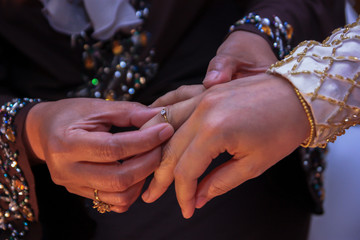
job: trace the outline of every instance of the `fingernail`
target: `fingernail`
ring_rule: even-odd
[[[144,202],[148,203],[148,202],[150,195],[149,190],[147,190],[142,194],[142,198]]]
[[[174,131],[174,129],[168,124],[164,129],[160,131],[159,135],[159,139],[162,141],[164,141],[168,139],[173,135]]]
[[[207,198],[203,197],[198,197],[196,200],[195,207],[198,209],[202,208],[207,202],[208,201]]]
[[[209,72],[208,71],[203,82],[212,81],[216,79],[219,75],[219,71],[213,70]]]

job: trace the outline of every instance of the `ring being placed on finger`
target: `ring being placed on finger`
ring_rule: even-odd
[[[165,121],[165,122],[169,123],[167,116],[167,113],[165,108],[163,108],[160,113],[164,119]]]
[[[104,214],[102,213],[110,212],[111,205],[104,202],[100,200],[98,193],[98,190],[96,189],[94,189],[94,196],[95,200],[93,202],[93,207],[95,210],[96,208],[98,212]]]

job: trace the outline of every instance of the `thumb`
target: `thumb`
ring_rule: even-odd
[[[205,88],[209,88],[217,84],[228,82],[232,80],[232,75],[236,72],[237,60],[233,56],[225,55],[216,55],[210,62],[207,71],[206,75],[203,81],[203,84]]]

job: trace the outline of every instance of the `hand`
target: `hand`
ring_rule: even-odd
[[[219,48],[215,57],[210,61],[206,76],[203,82],[204,86],[207,88],[217,84],[231,81],[231,80],[253,75],[260,73],[264,73],[269,67],[269,66],[277,61],[276,57],[267,41],[257,34],[245,31],[233,31]]]
[[[125,127],[132,126],[140,127],[157,113],[160,109],[151,109],[140,104],[127,102],[109,102],[104,100],[84,98],[80,99],[68,99],[55,102],[46,102],[35,105],[29,112],[26,122],[26,132],[31,149],[38,158],[45,161],[49,169],[52,179],[55,183],[66,187],[68,191],[94,200],[94,189],[98,189],[100,200],[112,205],[111,211],[124,212],[134,202],[139,195],[145,179],[150,174],[158,167],[161,156],[161,149],[159,145],[169,138],[173,133],[173,128],[168,124],[159,124],[142,130],[117,133],[113,134],[109,132],[111,126]],[[124,159],[123,163],[117,162]]]
[[[184,122],[165,146],[161,166],[155,171],[155,176],[143,198],[147,202],[155,201],[167,188],[174,178],[177,198],[184,217],[189,219],[193,214],[195,208],[200,208],[208,201],[217,196],[225,193],[251,178],[255,178],[293,151],[309,135],[310,127],[306,115],[291,85],[282,78],[266,74],[259,75],[236,80],[215,86],[205,91],[197,101],[197,105],[194,110],[183,102],[167,107],[169,114],[168,118],[170,122]],[[198,179],[204,172],[214,158],[226,151],[234,156],[231,160],[221,165],[211,172],[198,184]],[[192,113],[186,113],[181,109],[186,109]],[[191,115],[187,120],[183,116]],[[194,104],[188,99],[188,104]],[[157,115],[155,119],[162,119]]]

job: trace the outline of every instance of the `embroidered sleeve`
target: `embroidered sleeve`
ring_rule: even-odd
[[[327,143],[335,141],[336,137],[345,133],[345,129],[360,123],[360,17],[357,21],[340,29],[333,31],[332,35],[320,43],[313,41],[304,41],[295,48],[289,56],[270,67],[268,73],[279,74],[288,79],[299,91],[309,105],[311,109],[315,123],[315,136],[309,147],[325,147]]]
[[[29,199],[30,194],[30,190],[24,174],[19,163],[19,151],[15,147],[17,139],[16,129],[14,125],[15,117],[20,110],[28,103],[38,102],[39,100],[25,98],[23,99],[16,99],[1,106],[0,113],[1,117],[0,136],[0,235],[5,237],[7,239],[21,239],[25,234],[27,232],[29,223],[34,220],[34,214],[31,207]]]

